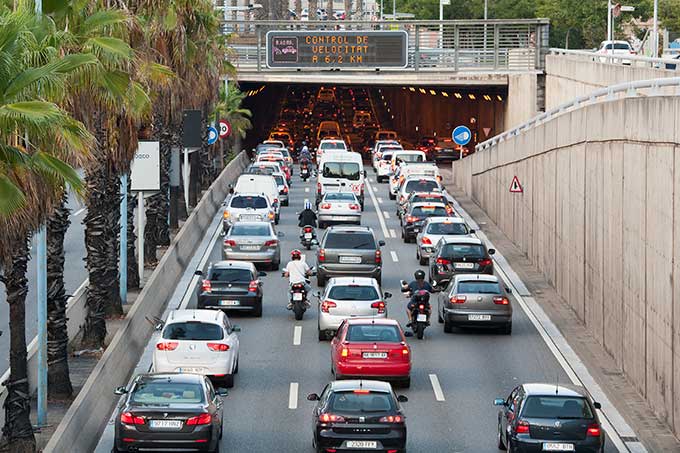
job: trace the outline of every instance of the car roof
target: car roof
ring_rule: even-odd
[[[210,267],[214,269],[221,269],[232,268],[245,269],[253,271],[256,269],[253,263],[245,261],[227,260],[224,260],[211,263]]]
[[[371,324],[400,326],[399,322],[393,319],[389,318],[360,317],[353,317],[351,318],[347,318],[346,321],[348,325],[367,325]]]
[[[239,221],[234,225],[264,225],[271,226],[271,222],[267,221]]]
[[[364,233],[367,232],[373,234],[373,230],[369,227],[365,226],[361,226],[339,225],[335,225],[328,228],[326,232],[360,232]]]
[[[407,175],[405,179],[405,183],[414,180],[426,180],[438,182],[438,181],[436,176],[422,175]]]
[[[453,237],[449,236],[443,236],[441,240],[442,240],[447,244],[453,243],[468,244],[483,245],[481,239],[473,237],[468,237],[462,236],[464,237],[457,236]]]
[[[166,381],[181,383],[201,383],[204,381],[204,377],[198,374],[180,373],[144,373],[136,376],[135,382]]]
[[[480,281],[500,283],[498,277],[494,275],[482,274],[457,274],[454,278],[455,283],[457,284],[463,281]]]
[[[232,193],[232,198],[234,198],[238,196],[251,196],[256,197],[267,198],[265,194],[261,193],[253,192],[237,192],[233,194]]]
[[[329,280],[328,286],[332,286],[336,285],[341,286],[355,284],[365,286],[373,286],[379,288],[377,281],[373,278],[365,277],[334,277]]]
[[[583,397],[589,396],[588,395],[584,387],[568,384],[535,383],[526,383],[522,385],[525,392],[528,396],[560,396]]]
[[[345,141],[341,139],[322,139],[320,142],[320,144],[327,143],[345,143]]]
[[[367,380],[343,380],[339,381],[334,381],[330,383],[330,389],[333,391],[350,391],[358,389],[363,389],[371,391],[390,393],[392,392],[391,384],[383,381]]]
[[[197,309],[180,309],[178,310],[172,310],[169,315],[167,320],[168,322],[183,321],[197,321],[215,323],[220,319],[221,311]]]
[[[432,202],[423,202],[419,201],[411,204],[411,209],[418,207],[428,206],[439,207],[446,207],[446,204],[441,202],[436,201]]]

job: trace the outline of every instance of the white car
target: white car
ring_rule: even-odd
[[[417,235],[416,240],[417,247],[416,252],[416,257],[419,261],[419,265],[427,265],[430,257],[439,241],[444,237],[459,236],[465,236],[474,234],[474,230],[468,228],[464,220],[459,217],[430,217],[425,220],[421,232]]]
[[[349,150],[344,140],[336,139],[325,139],[321,141],[317,149],[317,162],[321,161],[321,158],[325,152],[336,151],[349,151]]]
[[[376,142],[372,150],[371,149],[372,157],[372,163],[373,167],[377,170],[377,163],[380,158],[382,154],[382,148],[387,147],[400,150],[404,148],[395,140],[382,140]]]
[[[403,203],[411,192],[444,192],[443,188],[436,177],[424,176],[415,175],[407,178],[401,182],[398,191],[396,195],[389,193],[390,199],[398,199],[398,203]]]
[[[175,310],[171,311],[154,349],[153,356],[153,371],[159,373],[175,372],[180,373],[194,373],[208,376],[217,383],[231,388],[234,383],[234,374],[238,372],[239,346],[239,340],[237,334],[241,329],[237,326],[232,324],[222,310],[195,310]]]
[[[330,339],[337,330],[343,320],[354,317],[387,318],[387,307],[385,300],[392,296],[388,291],[383,294],[376,279],[365,277],[336,277],[329,280],[322,294],[318,294],[319,300],[319,308],[318,331],[319,341]]]
[[[268,220],[271,222],[275,222],[275,211],[269,199],[266,195],[259,193],[253,193],[241,192],[231,196],[225,204],[225,208],[223,212],[223,223],[224,231],[227,232],[234,223],[241,221],[263,221]]]
[[[412,176],[430,176],[435,177],[441,182],[441,177],[437,166],[434,162],[408,163],[405,162],[398,165],[389,180],[389,192],[392,194],[396,194],[400,183],[405,179]]]
[[[318,220],[319,228],[324,228],[331,222],[344,224],[351,223],[361,225],[361,205],[359,199],[351,192],[328,192],[321,199],[318,210]]]
[[[392,148],[381,153],[381,157],[378,159],[377,164],[376,179],[378,183],[389,180],[390,176],[390,164],[393,152]]]
[[[611,41],[607,40],[602,42],[599,48],[596,52],[597,54],[610,55],[615,57],[626,56],[635,56],[636,53],[629,42],[625,41]],[[627,59],[621,59],[621,63],[629,65],[631,64],[631,60]],[[610,60],[603,58],[599,58],[600,62],[606,62]]]

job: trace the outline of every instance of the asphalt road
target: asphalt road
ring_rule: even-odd
[[[410,390],[399,389],[398,393],[407,395],[410,401],[404,404],[407,418],[409,452],[496,452],[496,432],[497,410],[493,405],[494,397],[506,397],[518,383],[535,381],[569,383],[568,378],[520,307],[516,303],[511,337],[487,331],[458,331],[447,335],[436,321],[426,331],[424,340],[409,339],[413,353],[412,384]],[[224,435],[221,452],[311,452],[312,416],[313,403],[306,400],[307,393],[320,392],[331,379],[329,343],[317,341],[317,307],[315,303],[299,323],[285,307],[287,302],[287,281],[276,271],[263,278],[265,295],[263,319],[231,315],[234,322],[242,327],[240,367],[234,387],[225,401]],[[405,324],[405,300],[399,290],[399,280],[411,278],[418,265],[413,244],[404,244],[400,237],[394,202],[388,198],[386,184],[377,184],[369,169],[369,176],[380,210],[387,213],[386,228],[396,232],[396,237],[384,237],[372,199],[367,194],[362,224],[371,227],[387,244],[383,249],[383,288],[395,295],[387,301],[389,316]],[[283,208],[279,230],[284,232],[282,257],[288,257],[292,249],[299,247],[296,212],[302,209],[304,198],[313,198],[315,181],[302,182],[295,177],[291,192],[291,206]],[[112,444],[112,432],[107,430],[97,451],[109,451]],[[219,239],[209,261],[221,260]],[[297,326],[301,327],[300,344],[294,346],[294,333]],[[307,262],[316,264],[313,250],[306,252]],[[441,394],[437,397],[432,380],[441,384]],[[608,439],[606,452],[617,451]],[[188,306],[195,306],[195,297]]]

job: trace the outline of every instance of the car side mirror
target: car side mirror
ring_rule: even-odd
[[[490,255],[494,255],[496,251],[494,250],[496,249],[488,249],[488,254]]]
[[[258,271],[257,276],[260,277],[265,277],[267,276],[266,272],[262,271]]]
[[[224,388],[217,388],[216,390],[216,394],[221,397],[225,397],[229,395],[228,389]]]
[[[494,401],[494,406],[506,406],[506,402],[504,399],[500,398],[496,398]]]
[[[313,295],[316,297],[320,299],[321,298],[321,294],[320,291],[318,291]]]
[[[384,294],[384,298],[387,299],[391,298],[392,297],[392,293],[388,292],[385,292]]]
[[[365,169],[363,173],[364,173],[364,178],[367,178],[367,172]]]
[[[469,234],[475,234],[476,232],[474,229],[470,229],[468,233]]]
[[[282,238],[286,235],[281,231],[279,231],[278,233],[277,231],[277,236],[281,238]]]
[[[238,325],[233,325],[231,330],[234,332],[241,332],[241,327]]]
[[[198,276],[202,276],[204,275],[202,271],[200,270],[196,270],[194,273],[194,275]]]
[[[123,386],[119,387],[117,387],[114,392],[114,394],[119,395],[127,394],[128,392],[127,388]]]
[[[398,394],[397,399],[400,403],[403,403],[408,402],[408,397],[404,395],[399,395]]]
[[[231,186],[229,186],[229,193],[232,194],[234,193],[234,188]]]
[[[320,399],[318,394],[314,393],[310,393],[312,394],[307,395],[307,400],[310,401],[317,401]]]
[[[381,245],[381,247],[386,245],[386,242],[383,240],[379,240],[378,243],[380,247]]]
[[[512,292],[511,288],[507,287],[505,289],[508,294],[512,294]]]
[[[593,404],[596,410],[597,409],[601,409],[602,407],[600,403],[598,402],[593,402]]]
[[[405,337],[413,337],[413,333],[409,330],[410,331],[405,331],[404,333]]]

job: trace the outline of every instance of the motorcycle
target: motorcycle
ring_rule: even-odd
[[[300,236],[301,245],[305,247],[308,250],[310,250],[312,245],[315,243],[316,235],[314,227],[310,225],[305,225],[302,229]]]
[[[310,175],[310,171],[308,165],[307,167],[306,165],[301,167],[300,174],[301,179],[305,182],[309,179]]]
[[[425,328],[429,325],[428,318],[431,312],[431,307],[429,300],[426,302],[415,303],[411,309],[411,326],[412,334],[407,336],[411,336],[415,335],[419,339],[423,339]],[[411,299],[412,295],[408,287],[408,283],[402,279],[401,283],[402,287],[402,291],[407,299]]]
[[[305,312],[310,305],[308,301],[308,296],[307,292],[303,283],[296,283],[291,285],[290,290],[292,302],[292,310],[294,313],[295,320],[302,320]],[[311,276],[316,275],[316,272],[313,267],[310,273]],[[309,284],[309,281],[306,282]]]

